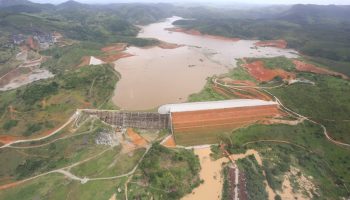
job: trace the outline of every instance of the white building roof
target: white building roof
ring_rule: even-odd
[[[174,104],[167,104],[159,107],[158,112],[160,114],[168,114],[174,112],[179,112],[194,111],[205,110],[222,109],[227,108],[248,107],[255,106],[272,105],[276,105],[277,103],[273,101],[268,101],[253,99],[236,99],[232,100],[217,101],[203,102],[184,103]]]

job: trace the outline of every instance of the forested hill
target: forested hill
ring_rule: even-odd
[[[22,34],[29,35],[35,32],[49,32],[56,31],[71,39],[85,41],[93,41],[105,43],[116,42],[127,42],[134,45],[141,46],[149,44],[149,40],[144,40],[135,38],[139,30],[134,24],[148,24],[173,15],[174,6],[170,4],[140,4],[136,3],[130,4],[119,4],[97,5],[84,4],[74,1],[68,1],[58,5],[33,3],[26,0],[0,0],[0,23],[1,27],[0,34],[0,39],[1,43],[6,42],[8,38],[15,34]]]
[[[331,23],[350,22],[350,6],[346,6],[328,5],[324,6],[320,5],[305,5],[300,4],[292,6],[288,11],[276,17],[284,20],[291,21],[300,24],[326,23]]]
[[[242,17],[241,18],[225,17],[218,18],[208,17],[201,17],[194,20],[178,20],[174,24],[190,29],[196,29],[204,33],[249,39],[271,40],[272,39],[283,39],[287,40],[289,47],[294,48],[305,54],[316,58],[324,64],[329,65],[339,71],[350,75],[350,6],[337,6],[331,5],[327,6],[315,5],[295,5],[285,11],[271,16],[254,19]]]

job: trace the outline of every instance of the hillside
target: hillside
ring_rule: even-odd
[[[308,24],[321,23],[325,23],[325,24],[334,22],[339,23],[346,21],[350,21],[350,6],[345,6],[329,5],[325,6],[317,5],[307,5],[299,4],[292,7],[287,11],[278,16],[279,19],[285,20],[293,22],[300,24]]]
[[[197,18],[194,20],[179,20],[173,24],[189,29],[196,29],[204,33],[229,37],[248,39],[257,39],[264,40],[283,39],[288,42],[288,47],[296,49],[305,54],[319,59],[326,65],[330,65],[340,72],[350,75],[350,70],[346,63],[350,63],[350,28],[350,6],[327,6],[305,5],[295,5],[288,10],[281,14],[276,15],[272,17],[253,19],[216,18],[206,17]]]
[[[160,3],[129,3],[89,4],[71,0],[56,5],[35,3],[25,0],[0,0],[0,199],[48,199],[52,200],[127,199],[177,200],[182,199],[221,200],[244,199],[262,200],[301,199],[323,199],[346,200],[350,195],[350,80],[350,6],[288,5],[265,6],[239,5],[220,5],[189,3],[174,4]]]
[[[20,5],[32,5],[35,4],[27,0],[0,0],[0,7],[6,7]]]

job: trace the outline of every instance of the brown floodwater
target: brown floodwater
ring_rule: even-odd
[[[205,180],[203,184],[193,190],[192,193],[187,195],[180,200],[183,200],[220,200],[222,191],[223,182],[223,178],[221,174],[222,168],[222,164],[229,161],[226,157],[213,161],[210,156],[211,151],[209,146],[208,148],[196,149],[194,150],[196,155],[198,155],[200,161],[201,167],[200,176],[201,180]]]
[[[280,49],[267,47],[261,48],[254,48],[255,40],[250,40],[230,41],[202,36],[191,35],[184,33],[168,31],[164,29],[173,27],[172,22],[181,18],[173,17],[165,20],[165,21],[144,26],[138,37],[149,38],[155,38],[166,42],[185,45],[182,47],[171,49],[163,49],[158,47],[146,48],[129,47],[126,52],[134,55],[134,56],[121,59],[115,62],[115,69],[121,74],[122,78],[118,83],[112,101],[123,110],[145,110],[155,108],[163,104],[172,103],[185,102],[190,94],[198,92],[204,87],[207,77],[224,73],[236,66],[236,58],[251,57],[273,57],[278,56],[297,57],[297,53],[289,49]]]

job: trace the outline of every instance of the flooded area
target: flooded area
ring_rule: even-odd
[[[221,175],[222,163],[228,162],[228,158],[222,158],[215,161],[211,160],[210,155],[211,151],[209,146],[208,148],[196,149],[194,150],[196,155],[199,157],[201,166],[200,177],[201,180],[204,180],[204,183],[199,186],[200,187],[195,188],[191,194],[189,194],[182,198],[182,200],[199,200],[206,199],[217,200],[221,199],[222,188],[223,184],[223,179]]]
[[[165,42],[183,45],[182,47],[171,49],[165,49],[157,47],[149,48],[128,47],[125,52],[134,55],[134,56],[121,59],[115,62],[115,68],[122,76],[121,80],[118,82],[113,100],[116,105],[125,110],[145,110],[155,108],[163,104],[185,102],[189,95],[200,91],[204,86],[206,82],[206,78],[218,74],[222,74],[236,66],[236,58],[253,57],[273,57],[278,56],[297,57],[297,52],[289,49],[281,49],[269,47],[255,47],[255,40],[247,40],[231,41],[220,38],[201,36],[203,35],[192,35],[184,33],[168,31],[167,28],[173,27],[172,22],[182,18],[176,17],[172,17],[162,22],[156,23],[143,27],[138,37],[147,38],[155,38]]]
[[[194,153],[199,157],[201,168],[200,175],[200,179],[205,182],[193,190],[191,194],[189,194],[182,198],[182,200],[200,200],[204,199],[219,200],[221,199],[222,190],[223,186],[223,177],[222,173],[223,167],[223,163],[234,162],[240,159],[246,158],[247,156],[254,155],[255,158],[260,166],[262,166],[262,159],[259,154],[256,150],[252,149],[247,150],[244,154],[231,154],[229,160],[226,156],[217,160],[212,160],[210,156],[211,152],[210,147],[205,147],[199,148],[194,149]],[[271,188],[265,183],[269,198],[273,200],[275,196],[275,194]]]

